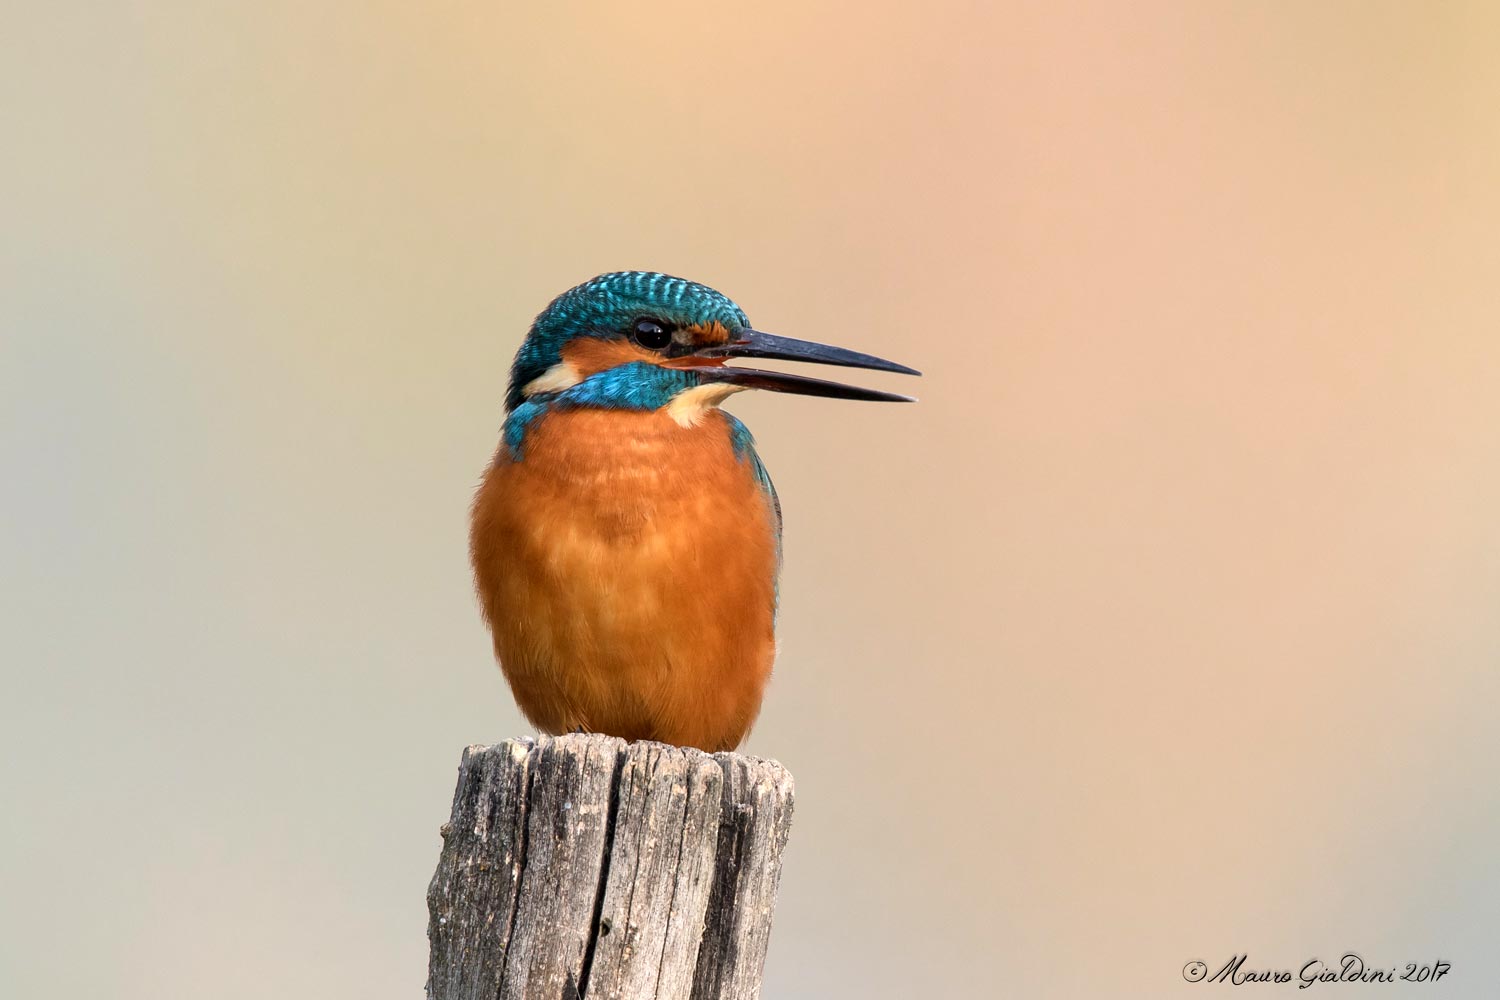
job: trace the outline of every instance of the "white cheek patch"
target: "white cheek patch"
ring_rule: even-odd
[[[743,390],[747,387],[725,383],[709,383],[692,388],[679,393],[668,403],[666,410],[675,422],[684,428],[696,426],[710,410],[717,408],[730,396]]]
[[[522,390],[522,395],[528,398],[536,394],[543,393],[561,392],[578,384],[581,380],[579,373],[568,362],[564,361],[553,366],[540,376],[525,385]]]

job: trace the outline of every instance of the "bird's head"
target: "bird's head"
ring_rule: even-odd
[[[634,271],[604,274],[562,293],[536,318],[513,364],[506,409],[514,409],[528,399],[564,392],[609,372],[638,373],[673,394],[694,390],[720,400],[733,392],[752,388],[859,400],[909,401],[909,397],[778,372],[726,366],[734,358],[780,359],[915,374],[914,369],[875,357],[821,344],[770,335],[752,329],[744,312],[725,295],[704,285],[659,273]]]

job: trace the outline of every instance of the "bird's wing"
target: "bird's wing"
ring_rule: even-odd
[[[750,462],[753,473],[757,483],[763,491],[774,513],[774,526],[778,563],[780,559],[783,517],[778,495],[769,473],[754,446],[754,438],[746,425],[736,417],[722,410],[728,423],[732,440],[737,456]]]
[[[752,445],[748,450],[754,473],[758,483],[764,491],[771,505],[775,515],[775,528],[777,544],[778,558],[780,553],[783,518],[779,497],[767,469]]]

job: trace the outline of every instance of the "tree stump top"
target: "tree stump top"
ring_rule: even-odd
[[[775,761],[588,734],[470,746],[465,749],[439,864],[428,891],[430,956],[427,994],[433,1000],[505,1000],[596,997],[635,1000],[744,1000],[757,997],[793,802],[793,778]]]

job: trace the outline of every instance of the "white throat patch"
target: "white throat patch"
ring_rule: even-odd
[[[527,398],[540,393],[561,392],[578,384],[581,380],[579,373],[568,362],[564,361],[553,366],[540,376],[527,383],[522,389],[522,395]]]
[[[730,396],[745,389],[747,387],[726,383],[707,383],[681,392],[674,396],[665,408],[674,421],[683,427],[688,428],[698,425],[709,411],[717,408]]]

